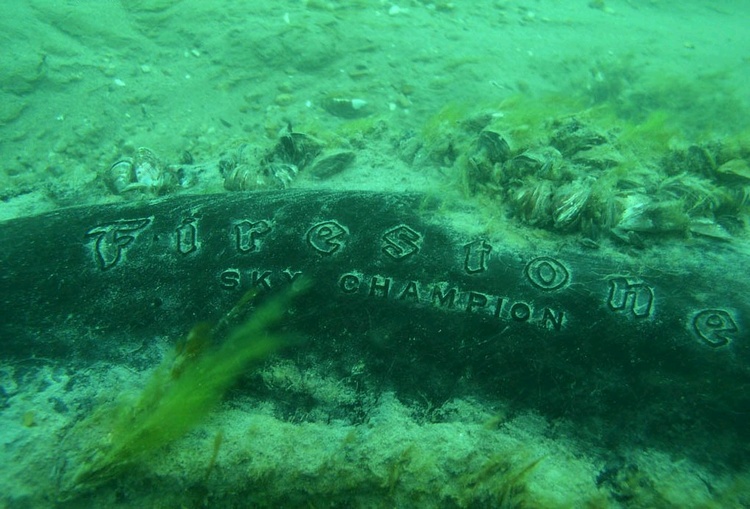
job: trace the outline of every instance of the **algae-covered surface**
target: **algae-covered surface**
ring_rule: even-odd
[[[715,264],[724,249],[749,257],[747,215],[750,205],[750,56],[749,3],[728,1],[622,0],[335,1],[129,0],[98,2],[28,0],[5,5],[0,22],[0,220],[11,220],[73,206],[145,202],[158,197],[287,189],[414,191],[438,198],[453,227],[523,249],[536,245],[573,246],[654,265],[666,257],[680,258],[684,246],[701,246]],[[294,355],[295,344],[312,340],[276,330],[294,296],[284,295],[267,307],[251,305],[252,312],[201,317],[185,324],[183,337],[135,338],[120,357],[83,363],[45,356],[0,358],[0,507],[750,507],[750,450],[747,433],[701,430],[676,411],[666,430],[579,416],[550,415],[509,395],[462,394],[443,400],[404,396],[384,383],[364,383],[364,367],[352,362],[345,376],[336,361]],[[748,341],[748,317],[737,317],[739,341]],[[750,416],[749,407],[731,408],[737,420]],[[732,394],[750,392],[745,378]]]

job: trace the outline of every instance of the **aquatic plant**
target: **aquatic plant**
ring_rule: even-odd
[[[100,484],[123,472],[127,468],[144,461],[151,454],[187,433],[217,406],[226,391],[246,370],[249,365],[262,359],[288,341],[270,330],[283,317],[292,296],[302,288],[298,285],[295,290],[288,290],[257,306],[248,320],[231,330],[220,344],[212,346],[214,336],[229,328],[231,322],[241,315],[255,294],[247,294],[215,327],[202,323],[195,326],[188,335],[154,371],[142,390],[134,397],[126,397],[99,407],[73,428],[66,443],[68,450],[60,469],[58,481],[60,498],[65,498]]]
[[[609,238],[618,243],[641,246],[653,242],[700,237],[725,241],[742,232],[748,214],[750,171],[747,121],[739,119],[736,113],[748,111],[731,93],[706,96],[701,85],[670,78],[639,79],[636,85],[625,87],[634,70],[626,66],[603,74],[615,85],[604,93],[585,87],[565,98],[553,93],[545,97],[511,96],[500,103],[475,107],[448,105],[426,122],[422,132],[423,154],[446,170],[454,188],[486,209],[489,233],[505,228],[495,217],[510,217],[533,228],[581,235],[594,244]],[[706,119],[708,112],[719,113],[718,118],[732,118],[732,122],[717,124]],[[720,77],[714,77],[712,83],[720,83]]]

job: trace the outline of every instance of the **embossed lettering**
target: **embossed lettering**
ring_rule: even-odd
[[[547,328],[553,328],[558,331],[560,331],[563,324],[564,314],[561,310],[555,316],[555,312],[549,308],[545,307],[543,311],[542,321]]]
[[[401,300],[410,300],[413,302],[419,302],[420,298],[418,289],[416,281],[409,281],[402,292],[400,294],[398,298]]]
[[[523,302],[516,302],[511,306],[510,311],[510,315],[513,320],[521,322],[527,321],[531,315],[531,309],[529,305]]]
[[[468,298],[466,306],[466,311],[471,312],[485,307],[488,300],[486,295],[477,292],[471,291],[468,294]]]
[[[177,248],[178,252],[184,255],[194,252],[198,249],[197,234],[197,226],[195,218],[190,218],[183,220],[183,224],[176,229],[177,237]]]
[[[303,276],[303,272],[293,270],[289,268],[283,270],[245,269],[230,268],[222,271],[219,275],[219,284],[223,289],[256,288],[263,290],[269,290],[285,284],[293,285],[297,280]]]
[[[378,276],[373,276],[371,280],[370,285],[369,296],[379,296],[387,298],[389,291],[391,282],[391,278],[382,278]]]
[[[122,220],[97,226],[86,232],[86,236],[91,237],[96,237],[94,248],[95,257],[101,270],[108,270],[115,266],[121,259],[123,249],[136,239],[137,234],[151,222],[152,218],[141,218],[143,219],[126,220]]]
[[[227,289],[234,289],[239,287],[241,279],[241,274],[239,270],[235,269],[225,269],[219,276],[219,283],[222,288]]]
[[[467,273],[472,274],[487,271],[487,263],[492,247],[486,240],[476,240],[463,246],[466,254],[464,264],[464,269]]]
[[[607,305],[614,311],[629,311],[637,318],[644,318],[649,316],[652,310],[654,295],[653,289],[649,286],[642,282],[635,283],[629,282],[625,277],[616,277],[609,280],[611,287]]]
[[[717,348],[725,346],[732,340],[739,329],[735,321],[727,311],[719,309],[705,309],[696,314],[693,320],[693,329],[700,339],[712,348]]]
[[[293,283],[302,275],[302,271],[292,271],[292,270],[288,268],[283,271],[283,273],[287,278],[289,283]]]
[[[244,220],[235,223],[233,227],[236,241],[236,249],[242,253],[256,252],[260,249],[262,242],[262,237],[272,230],[269,222],[265,220],[261,220],[254,222],[248,220]]]
[[[349,273],[341,276],[339,280],[339,287],[343,292],[347,294],[351,294],[355,293],[359,290],[360,284],[360,278],[354,274]]]
[[[421,244],[422,236],[417,232],[411,228],[405,225],[400,225],[387,231],[383,236],[385,244],[381,251],[394,260],[401,260],[419,252]]]
[[[445,292],[441,286],[436,284],[433,288],[432,295],[432,302],[437,306],[453,308],[456,299],[457,293],[457,288],[451,288]]]
[[[344,227],[334,220],[330,220],[316,224],[307,231],[306,238],[309,245],[317,252],[325,255],[329,255],[334,253],[344,246],[346,237],[348,233]]]
[[[569,278],[569,272],[563,264],[554,258],[548,257],[538,257],[527,264],[525,268],[525,273],[530,282],[536,287],[545,290],[555,290],[564,286],[567,282]]]
[[[535,311],[532,302],[514,301],[508,298],[470,290],[463,291],[444,282],[432,283],[414,280],[401,281],[387,276],[365,276],[359,273],[345,273],[337,279],[337,285],[342,294],[350,295],[363,294],[362,290],[366,288],[366,297],[398,301],[421,306],[430,306],[446,310],[480,316],[493,317],[498,320],[509,320],[513,322],[529,322],[548,330],[561,331],[565,325],[565,314],[563,310],[558,310],[548,307],[541,307]]]
[[[496,302],[493,315],[497,318],[499,318],[503,310],[503,306],[505,302],[506,299],[502,297],[498,297],[496,301]]]
[[[271,271],[267,270],[262,273],[256,269],[251,272],[251,287],[262,287],[267,290],[271,290],[271,285],[269,279],[271,275]]]

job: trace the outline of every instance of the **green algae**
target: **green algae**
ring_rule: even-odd
[[[92,488],[121,474],[124,470],[149,460],[150,456],[191,430],[216,408],[226,392],[248,368],[278,349],[289,340],[269,330],[283,318],[294,292],[289,290],[267,300],[256,308],[248,320],[232,329],[219,345],[211,346],[215,334],[219,333],[240,315],[251,299],[250,291],[215,327],[202,323],[195,326],[185,340],[157,366],[140,392],[100,406],[73,428],[68,444],[72,449],[72,454],[64,456],[65,461],[60,471],[59,484],[60,498]]]

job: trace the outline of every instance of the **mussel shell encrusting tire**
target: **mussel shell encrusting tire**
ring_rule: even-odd
[[[314,178],[321,179],[325,179],[340,173],[351,165],[357,157],[353,151],[345,150],[340,150],[332,152],[325,153],[320,157],[315,160],[310,169],[310,173]]]
[[[501,134],[486,128],[479,133],[477,144],[479,150],[483,151],[489,161],[494,164],[498,163],[502,163],[511,158],[511,148],[507,141]]]
[[[297,177],[300,171],[309,166],[323,150],[323,143],[309,135],[292,131],[291,126],[287,126],[272,149],[261,155],[255,154],[248,145],[244,144],[227,154],[223,155],[219,163],[219,168],[224,178],[224,187],[228,190],[235,191],[288,188]]]
[[[109,169],[106,175],[106,183],[115,194],[123,194],[137,191],[148,194],[160,195],[177,185],[179,180],[175,169],[163,163],[151,149],[140,147],[133,158],[124,158],[114,163]]]

